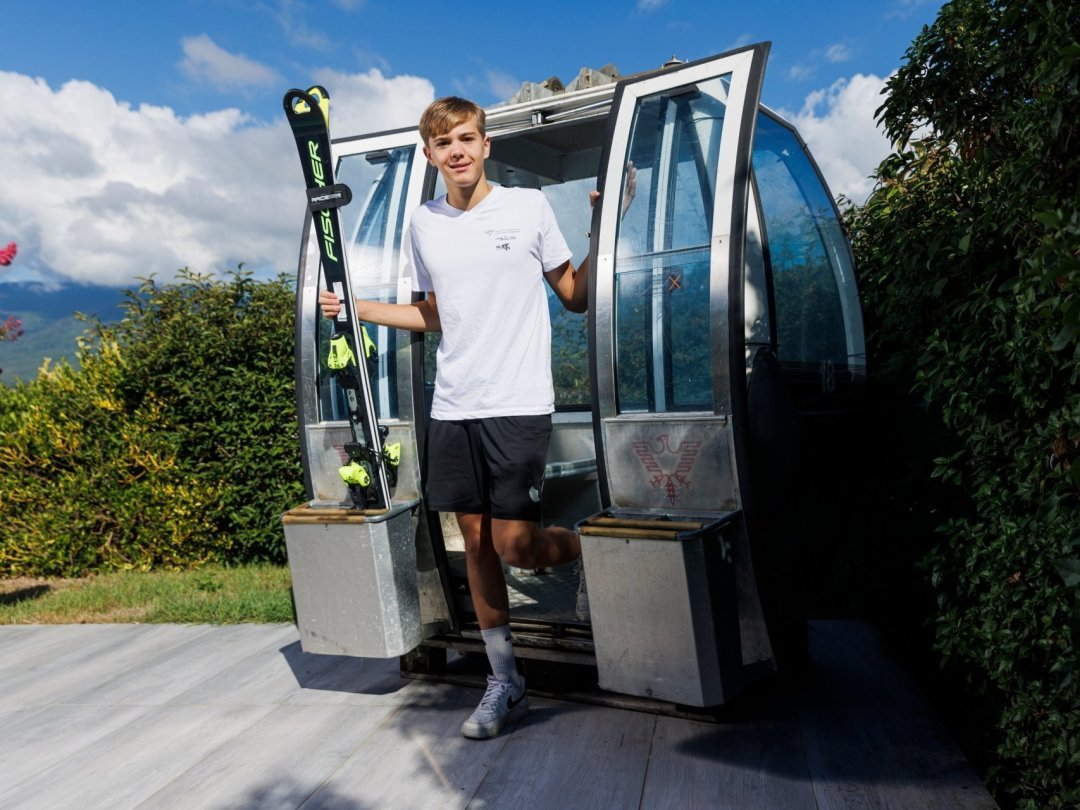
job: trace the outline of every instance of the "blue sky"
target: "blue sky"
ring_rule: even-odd
[[[581,68],[614,64],[623,75],[656,68],[672,56],[697,60],[753,41],[773,42],[762,101],[793,119],[812,149],[833,191],[858,199],[870,191],[867,176],[889,148],[872,123],[884,79],[899,65],[908,43],[941,7],[937,0],[729,3],[665,0],[588,3],[389,3],[372,0],[163,0],[159,2],[41,2],[6,3],[0,77],[3,108],[0,131],[0,243],[19,242],[19,256],[0,281],[35,281],[53,287],[75,282],[120,286],[149,273],[165,276],[184,264],[203,271],[225,270],[242,260],[264,272],[294,269],[304,208],[295,188],[299,171],[280,107],[284,89],[322,82],[335,98],[335,136],[413,124],[425,104],[437,95],[464,94],[486,105],[507,99],[525,80],[572,79]]]

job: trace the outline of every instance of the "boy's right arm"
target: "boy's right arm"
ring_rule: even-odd
[[[357,318],[362,322],[419,332],[434,331],[441,331],[435,293],[428,293],[426,298],[418,302],[407,304],[393,304],[356,299]],[[335,318],[341,309],[341,304],[336,294],[332,291],[324,289],[319,292],[319,305],[323,315],[331,319]]]

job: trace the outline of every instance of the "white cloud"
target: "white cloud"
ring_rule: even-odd
[[[193,79],[211,84],[227,87],[260,86],[269,86],[280,83],[277,73],[271,68],[243,55],[229,53],[218,45],[206,34],[197,36],[183,38],[181,42],[184,58],[180,63],[181,70]]]
[[[839,63],[849,61],[853,55],[851,50],[847,45],[838,43],[830,46],[826,49],[825,54],[826,60],[832,63]]]
[[[748,33],[743,33],[730,43],[722,48],[718,51],[721,53],[738,49],[757,41],[755,37]]]
[[[312,28],[307,21],[309,12],[304,3],[294,0],[277,0],[276,5],[268,7],[270,14],[278,23],[288,40],[292,45],[318,51],[327,51],[332,49],[334,45],[332,38],[323,32]]]
[[[881,91],[887,80],[874,75],[857,74],[848,79],[840,79],[828,88],[818,90],[808,95],[801,110],[795,113],[781,110],[780,114],[796,126],[808,146],[834,195],[842,194],[857,203],[862,203],[873,189],[873,182],[869,176],[891,151],[891,144],[875,122],[874,114],[884,101]]]
[[[939,0],[897,0],[884,10],[884,17],[886,20],[897,19],[907,19],[911,17],[919,11],[920,7],[924,6],[929,2],[939,2]]]
[[[654,11],[666,4],[667,0],[637,0],[637,11],[646,13]]]
[[[489,69],[485,72],[485,76],[490,93],[500,101],[504,101],[508,100],[516,94],[523,83],[507,73]]]
[[[84,81],[71,81],[54,90],[43,80],[0,70],[0,97],[21,115],[8,118],[0,129],[0,165],[5,166],[0,191],[0,238],[19,243],[19,278],[55,286],[68,281],[119,286],[152,274],[166,282],[183,265],[207,274],[228,271],[241,261],[262,272],[295,271],[304,209],[301,168],[284,116],[270,124],[254,122],[236,108],[182,118],[169,108],[121,103],[106,90]],[[376,70],[358,76],[325,72],[319,79],[334,91],[334,135],[379,131],[413,123],[434,92],[428,81],[411,77],[386,78]]]
[[[428,80],[420,77],[404,76],[386,78],[378,68],[372,68],[363,74],[348,74],[328,69],[315,72],[316,81],[332,93],[332,128],[336,137],[345,133],[359,134],[415,125],[424,109],[434,98],[434,85]]]

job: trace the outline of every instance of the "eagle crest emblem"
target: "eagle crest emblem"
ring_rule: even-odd
[[[655,442],[639,441],[633,443],[634,453],[642,464],[650,477],[649,481],[652,488],[662,488],[667,499],[672,507],[676,506],[683,492],[690,487],[690,473],[701,446],[701,441],[682,441],[677,448],[672,448],[669,434],[662,434],[656,437]]]

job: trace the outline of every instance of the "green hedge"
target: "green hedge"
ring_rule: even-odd
[[[78,349],[79,369],[64,364],[42,370],[34,381],[0,389],[0,524],[0,564],[7,575],[69,575],[119,568],[183,567],[208,562],[284,561],[280,514],[303,499],[293,380],[293,326],[295,294],[288,280],[257,281],[241,269],[222,281],[184,271],[175,285],[159,286],[149,279],[125,294],[124,317],[115,325],[92,324]]]
[[[897,403],[913,390],[924,402],[900,416],[935,438],[917,445],[934,480],[919,490],[901,487],[904,497],[892,503],[900,526],[920,511],[939,527],[937,537],[920,562],[935,599],[930,622],[946,674],[965,685],[953,698],[975,722],[968,747],[993,751],[984,774],[1001,802],[1029,808],[1080,806],[1080,679],[1075,675],[1080,639],[1080,208],[1080,6],[1046,0],[953,0],[914,41],[899,72],[890,80],[880,119],[899,148],[877,171],[878,188],[865,205],[848,213],[864,294],[872,367],[880,385],[891,386]]]

